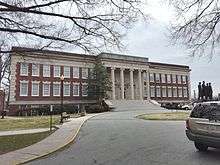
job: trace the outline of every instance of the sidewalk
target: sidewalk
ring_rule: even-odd
[[[25,148],[14,151],[1,155],[0,156],[0,165],[13,165],[27,162],[38,158],[49,154],[56,151],[65,146],[74,140],[84,122],[90,118],[95,116],[98,114],[88,114],[84,117],[76,118],[71,118],[69,122],[64,123],[60,128],[48,137],[45,139],[33,145],[29,146]]]
[[[48,128],[38,128],[36,129],[31,129],[25,130],[21,130],[7,131],[0,131],[0,136],[4,136],[15,135],[26,134],[30,134],[44,132],[51,130]]]

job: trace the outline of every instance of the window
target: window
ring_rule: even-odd
[[[160,83],[160,74],[158,73],[156,73],[156,82],[159,83]]]
[[[77,67],[73,67],[73,78],[79,78],[79,68]]]
[[[32,90],[31,95],[34,96],[39,96],[39,82],[32,82]]]
[[[167,74],[167,83],[171,83],[171,75],[169,74]]]
[[[70,84],[64,84],[63,88],[64,96],[70,96]]]
[[[167,93],[166,86],[163,86],[162,89],[162,97],[167,97]]]
[[[95,79],[95,76],[94,69],[91,68],[89,72],[89,75],[91,79]]]
[[[54,77],[60,77],[60,66],[54,66]]]
[[[183,97],[187,97],[188,96],[187,87],[183,87]]]
[[[161,74],[161,81],[162,83],[166,83],[165,76],[165,74]]]
[[[54,84],[53,85],[53,96],[60,96],[60,84],[56,83]]]
[[[176,75],[172,75],[172,83],[176,83]]]
[[[20,84],[20,96],[28,96],[28,81],[21,81]]]
[[[182,87],[178,87],[178,97],[183,97]]]
[[[150,82],[154,82],[154,73],[150,73]]]
[[[70,67],[66,66],[64,68],[64,77],[66,78],[70,78]]]
[[[177,87],[173,87],[173,97],[177,97]]]
[[[50,96],[50,84],[48,83],[43,83],[43,96]]]
[[[73,96],[79,96],[79,84],[73,84]]]
[[[88,77],[88,68],[82,68],[82,77],[83,79],[87,79]]]
[[[172,97],[172,88],[170,87],[168,87],[168,97]]]
[[[20,66],[20,75],[27,76],[28,74],[28,64],[26,63],[21,63]]]
[[[182,76],[182,80],[183,84],[186,84],[187,78],[187,76]]]
[[[32,64],[32,76],[39,76],[39,64]]]
[[[156,89],[156,93],[157,97],[161,97],[161,90],[160,86],[157,86]]]
[[[178,84],[181,84],[182,80],[181,79],[181,75],[179,75],[178,74],[177,79]]]
[[[151,97],[155,97],[155,88],[156,87],[152,86],[150,88],[150,95]]]
[[[50,65],[43,65],[43,77],[50,77]]]
[[[87,96],[88,94],[88,85],[86,84],[82,84],[82,96]]]

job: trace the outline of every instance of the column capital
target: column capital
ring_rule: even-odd
[[[129,68],[130,73],[132,71],[133,73],[134,69],[135,68]]]
[[[124,68],[120,68],[121,71],[124,71],[126,69]]]
[[[115,70],[116,68],[115,67],[111,67],[111,70]]]

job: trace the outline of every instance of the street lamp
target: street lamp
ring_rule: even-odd
[[[60,123],[63,123],[63,85],[64,79],[64,75],[61,75],[60,79],[61,81],[61,116]]]

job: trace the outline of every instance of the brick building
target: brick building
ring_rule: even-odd
[[[60,84],[61,86],[60,76],[64,74],[64,104],[78,105],[86,103],[93,103],[97,101],[88,99],[87,92],[88,75],[92,70],[94,63],[97,59],[101,60],[107,69],[110,78],[112,82],[112,91],[108,93],[110,100],[116,100],[125,99],[129,100],[138,99],[152,99],[162,103],[165,102],[187,102],[190,98],[190,70],[188,66],[149,62],[148,58],[115,54],[106,53],[102,53],[96,56],[90,55],[72,53],[44,50],[40,50],[28,48],[12,47],[13,51],[16,52],[11,54],[11,78],[9,103],[11,115],[25,106],[31,106],[55,104],[60,104]]]

